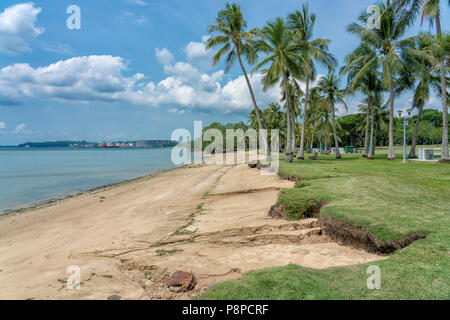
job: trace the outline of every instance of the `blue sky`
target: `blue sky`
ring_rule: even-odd
[[[81,140],[102,141],[144,139],[167,139],[175,128],[192,129],[194,120],[202,120],[205,126],[213,121],[230,122],[246,120],[246,115],[251,109],[247,88],[237,65],[227,75],[223,71],[223,63],[211,68],[211,52],[205,52],[204,47],[207,26],[213,23],[217,13],[224,5],[224,0],[92,0],[36,0],[32,2],[2,0],[0,7],[0,145],[9,145],[30,141],[65,140]],[[358,39],[344,31],[347,26],[374,1],[368,0],[310,0],[310,9],[317,14],[315,37],[326,37],[332,40],[330,49],[340,61],[358,44]],[[266,21],[300,8],[305,1],[245,0],[240,3],[250,26],[263,26]],[[262,92],[259,75],[255,75],[253,82],[260,107],[278,99],[278,89]],[[70,30],[66,27],[67,7],[74,4],[81,8],[81,30]],[[405,95],[398,100],[398,108],[406,108],[411,95]],[[443,12],[444,29],[448,30],[449,10],[445,5]],[[350,112],[354,111],[360,97],[348,98]],[[432,99],[428,107],[439,107],[438,99]],[[417,32],[420,28],[417,24],[409,33]]]

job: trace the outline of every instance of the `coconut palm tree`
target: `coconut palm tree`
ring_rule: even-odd
[[[376,134],[375,131],[375,127],[376,109],[382,109],[381,105],[382,97],[382,90],[376,90],[365,101],[365,103],[360,103],[358,106],[359,111],[363,114],[365,114],[364,123],[362,126],[366,133],[367,140],[369,140],[368,145],[368,150],[367,159],[374,159],[375,141]],[[385,105],[384,108],[388,108]],[[369,104],[369,100],[371,101]]]
[[[315,138],[315,134],[319,126],[320,118],[320,113],[319,111],[323,97],[317,87],[313,87],[310,91],[308,98],[309,102],[308,103],[309,107],[307,111],[307,115],[303,117],[306,121],[306,128],[310,127],[309,128],[311,135],[310,148],[312,150]]]
[[[279,129],[279,134],[280,144],[284,145],[286,137],[286,121],[284,112],[281,110],[281,106],[277,103],[271,103],[263,112],[263,116],[266,127],[268,131],[268,137],[271,138],[271,131],[269,130],[275,129]]]
[[[414,17],[420,12],[421,20],[421,25],[425,19],[429,20],[430,26],[436,25],[437,40],[441,43],[445,41],[442,31],[441,22],[440,6],[442,2],[447,2],[450,7],[450,0],[446,1],[434,0],[400,0],[403,2],[411,5],[410,10]],[[442,99],[443,123],[442,146],[442,155],[441,157],[443,161],[450,161],[448,146],[448,100],[445,94],[441,95]],[[441,56],[440,63],[440,80],[441,92],[447,92],[446,89],[447,86],[446,81],[446,60],[448,60],[449,53],[447,47],[447,52]]]
[[[323,76],[320,80],[318,85],[319,90],[325,95],[323,102],[324,106],[328,107],[331,112],[331,116],[333,132],[334,142],[336,150],[336,158],[342,158],[339,149],[339,144],[337,135],[336,130],[336,118],[335,111],[337,103],[342,104],[348,110],[347,105],[344,100],[345,94],[343,89],[339,89],[339,83],[340,79],[332,72],[330,71],[327,77]]]
[[[345,64],[341,69],[341,75],[347,74],[347,90],[350,95],[358,91],[364,93],[367,97],[367,107],[363,109],[366,113],[365,122],[364,150],[363,157],[367,157],[369,153],[369,130],[372,112],[372,107],[375,94],[383,89],[381,82],[381,74],[379,70],[380,64],[380,59],[378,59],[377,52],[367,42],[362,42],[354,51],[345,58]]]
[[[284,80],[280,83],[282,95],[281,101],[285,101],[285,109],[287,110],[288,104],[291,109],[291,117],[290,121],[291,125],[291,133],[292,137],[291,138],[292,148],[295,157],[296,143],[297,119],[300,114],[300,101],[304,94],[299,84],[295,78],[290,77],[288,78],[289,82],[288,84],[289,90],[289,100],[287,99]]]
[[[308,5],[304,4],[301,11],[296,11],[288,16],[288,24],[294,35],[294,41],[298,44],[300,52],[301,59],[300,63],[303,68],[303,77],[306,83],[305,94],[305,102],[303,110],[302,129],[300,143],[300,153],[297,159],[304,160],[304,155],[305,131],[307,111],[308,109],[310,83],[312,82],[315,76],[314,60],[329,67],[333,67],[336,63],[336,59],[329,52],[328,48],[330,41],[329,39],[312,39],[316,19],[316,15],[314,13],[310,14]]]
[[[262,52],[267,56],[255,66],[252,72],[258,71],[267,66],[267,68],[262,70],[263,78],[263,87],[265,91],[281,80],[284,82],[284,88],[286,97],[290,97],[289,76],[296,77],[301,74],[301,68],[299,62],[301,58],[298,53],[299,47],[293,40],[293,35],[286,26],[284,19],[279,18],[268,22],[266,26],[260,31],[260,37],[255,43],[255,47],[256,51]],[[286,162],[293,162],[292,137],[292,116],[293,108],[292,103],[288,100],[286,111],[287,125],[287,133]]]
[[[373,110],[372,115],[373,113],[373,136],[370,149],[368,158],[372,159],[374,157],[376,145],[376,138],[379,131],[387,131],[389,126],[390,119],[389,104],[389,100],[384,104],[382,96],[383,95],[379,94],[375,96],[373,107],[372,105]]]
[[[407,29],[411,24],[413,20],[413,16],[410,11],[406,9],[404,2],[407,0],[393,1],[387,0],[387,4],[381,3],[378,5],[381,9],[380,24],[379,28],[370,29],[367,24],[370,14],[366,13],[362,14],[359,18],[359,23],[353,23],[348,26],[347,30],[352,33],[357,35],[378,53],[382,67],[382,79],[384,87],[389,89],[390,102],[389,145],[389,152],[388,159],[392,160],[395,159],[394,146],[394,121],[395,89],[397,76],[407,67],[401,57],[402,50],[409,46],[413,40],[419,36],[404,38],[405,33]],[[367,62],[363,69],[373,67],[375,57]]]
[[[209,26],[207,31],[211,34],[217,34],[207,39],[206,50],[218,46],[222,46],[213,57],[213,65],[215,65],[220,61],[222,57],[226,55],[225,60],[225,71],[228,72],[237,59],[244,75],[250,94],[258,124],[259,129],[261,133],[264,128],[260,111],[258,107],[250,81],[242,60],[243,55],[249,64],[253,64],[257,58],[255,51],[253,49],[254,39],[256,35],[256,29],[247,31],[247,22],[244,18],[238,3],[227,3],[225,8],[219,12],[216,18],[216,24]],[[271,159],[269,143],[264,139],[264,135],[260,134],[264,147],[267,159]]]
[[[414,92],[412,107],[418,109],[417,120],[415,126],[409,158],[416,158],[416,150],[417,138],[423,110],[425,104],[430,98],[432,88],[438,96],[442,96],[439,73],[434,70],[434,65],[437,62],[434,57],[427,54],[427,49],[432,42],[432,38],[428,37],[429,38],[421,38],[416,40],[412,49],[405,50],[404,59],[411,68],[412,72],[408,72],[405,76],[399,79],[400,87],[412,88]]]

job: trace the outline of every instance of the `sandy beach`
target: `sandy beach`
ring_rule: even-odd
[[[163,172],[125,183],[96,190],[29,210],[0,217],[0,299],[106,299],[114,294],[124,299],[188,299],[207,290],[217,283],[242,276],[247,271],[269,267],[296,264],[311,268],[324,268],[363,263],[385,258],[346,246],[341,246],[327,238],[321,231],[316,218],[295,222],[271,219],[268,215],[269,208],[276,203],[277,195],[281,189],[294,187],[294,183],[281,179],[278,175],[269,176],[261,175],[259,170],[242,165],[194,165]],[[163,281],[178,270],[193,273],[198,282],[190,293],[176,293],[169,290]],[[73,264],[81,268],[81,285],[79,289],[70,290],[66,288],[67,268]]]

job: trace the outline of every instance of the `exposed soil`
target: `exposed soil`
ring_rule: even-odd
[[[397,250],[405,247],[413,243],[414,241],[425,238],[426,236],[417,234],[409,236],[405,238],[393,241],[381,241],[377,239],[370,233],[362,227],[354,226],[323,215],[320,218],[320,223],[326,235],[335,241],[339,242],[341,244],[350,245],[354,247],[361,248],[373,253],[386,254],[390,254]]]

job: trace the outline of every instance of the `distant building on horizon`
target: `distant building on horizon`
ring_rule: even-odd
[[[175,141],[167,140],[138,140],[140,141],[136,141],[136,148],[153,148],[170,147],[175,146],[177,143]]]

